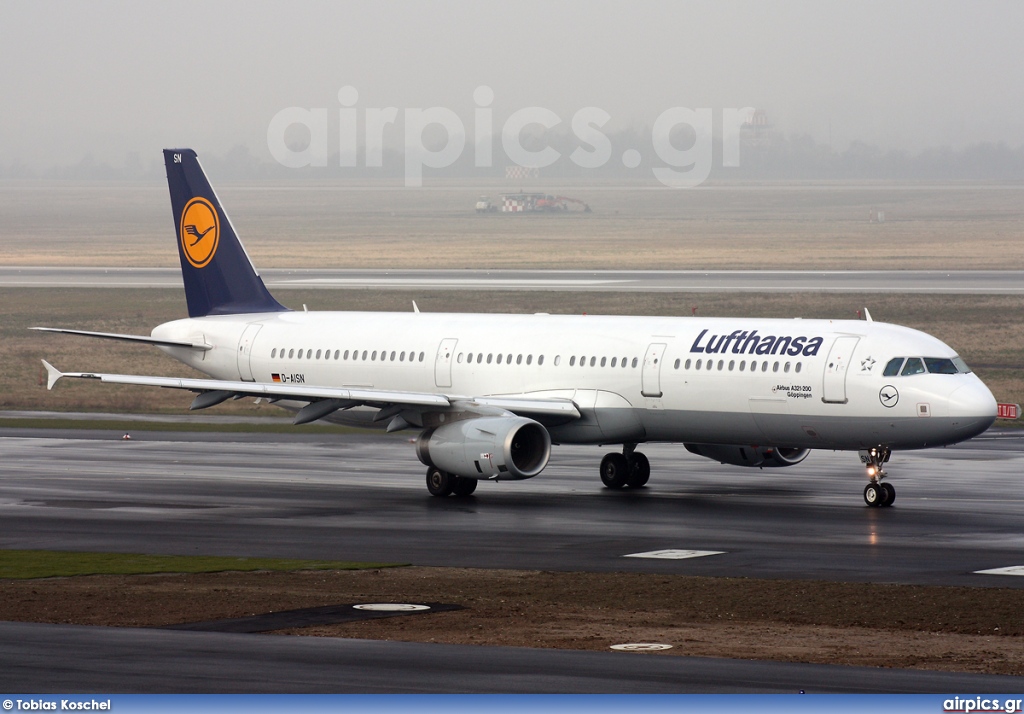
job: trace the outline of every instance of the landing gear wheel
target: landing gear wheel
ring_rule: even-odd
[[[884,482],[880,484],[885,494],[885,500],[882,505],[886,507],[891,506],[895,500],[896,494],[895,489],[891,483]]]
[[[871,507],[878,507],[882,506],[885,498],[885,492],[881,484],[873,482],[867,485],[864,490],[864,499],[867,505]]]
[[[479,482],[478,479],[457,476],[453,477],[455,482],[452,491],[453,495],[457,497],[463,497],[471,495],[476,489]]]
[[[456,476],[435,467],[431,467],[427,470],[426,477],[426,482],[429,493],[434,496],[441,497],[449,496],[453,492]]]
[[[607,488],[614,489],[621,489],[626,485],[630,472],[630,467],[626,457],[622,454],[618,453],[608,453],[602,460],[600,468],[600,472],[601,480]]]
[[[627,459],[629,466],[629,475],[626,483],[629,488],[641,488],[646,485],[650,477],[651,470],[648,458],[642,452],[633,452]]]

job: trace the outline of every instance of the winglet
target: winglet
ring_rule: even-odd
[[[863,310],[864,316],[866,321],[871,322],[873,322],[873,319],[867,307],[866,306]]]
[[[65,375],[45,360],[41,360],[47,371],[47,389],[51,390],[56,382]]]

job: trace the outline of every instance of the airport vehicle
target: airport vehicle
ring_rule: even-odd
[[[58,328],[37,329],[151,344],[211,378],[187,378],[95,373],[63,373],[45,361],[50,389],[63,377],[187,390],[197,394],[190,408],[203,409],[240,396],[262,398],[294,412],[296,425],[317,420],[418,432],[415,451],[427,468],[427,488],[433,496],[469,495],[481,480],[515,480],[536,477],[547,466],[553,442],[623,446],[603,457],[599,471],[604,485],[612,489],[644,487],[651,473],[650,462],[636,447],[645,442],[681,442],[692,453],[727,464],[768,469],[798,465],[813,448],[857,451],[868,472],[864,500],[871,506],[891,505],[896,495],[883,469],[893,450],[936,447],[961,441],[985,431],[996,419],[996,403],[990,391],[949,346],[930,335],[901,326],[867,320],[832,320],[464,314],[291,311],[267,291],[192,149],[165,150],[164,154],[189,317],[156,326],[150,336],[110,334]]]

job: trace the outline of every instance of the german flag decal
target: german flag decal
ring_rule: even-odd
[[[281,383],[281,379],[280,374],[276,373],[272,373],[272,381],[276,383]]]

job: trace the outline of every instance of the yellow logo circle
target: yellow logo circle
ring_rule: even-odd
[[[197,268],[201,268],[207,265],[215,255],[219,241],[219,219],[216,209],[208,200],[197,196],[187,203],[182,213],[179,232],[183,253],[191,265]]]

